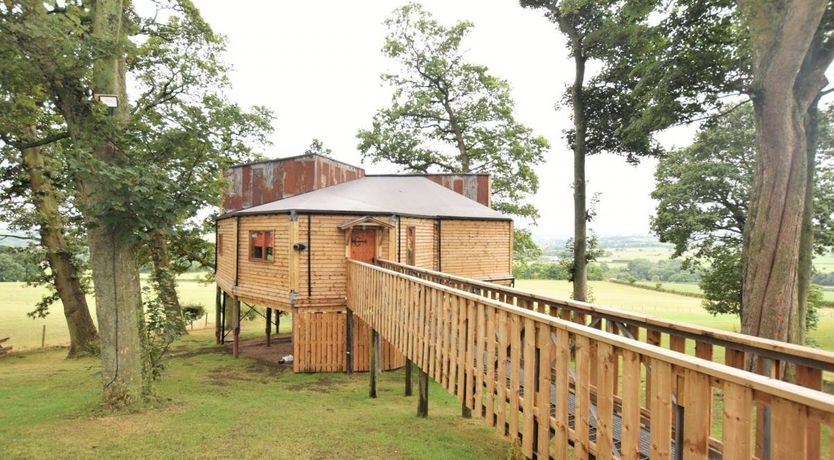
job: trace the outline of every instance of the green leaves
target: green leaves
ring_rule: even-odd
[[[513,119],[514,104],[506,81],[489,74],[486,67],[467,62],[459,46],[473,25],[465,21],[446,27],[438,22],[420,6],[412,3],[398,9],[384,22],[389,30],[382,52],[394,62],[396,71],[381,75],[381,80],[393,90],[391,105],[375,113],[370,129],[360,130],[357,135],[362,156],[374,163],[384,161],[393,163],[410,172],[490,173],[493,178],[493,206],[502,212],[533,218],[538,215],[537,209],[523,200],[538,189],[538,179],[532,168],[543,161],[544,152],[550,147],[547,141]]]
[[[689,147],[672,151],[660,161],[655,175],[656,187],[651,197],[658,201],[657,213],[652,222],[652,230],[664,241],[675,245],[675,257],[685,257],[685,267],[702,270],[701,286],[706,296],[705,308],[712,313],[739,313],[742,293],[742,254],[743,230],[746,225],[756,159],[756,133],[752,109],[748,104],[714,121],[697,134],[695,142]],[[834,228],[831,217],[834,212],[834,174],[831,161],[834,156],[834,109],[829,108],[819,114],[820,134],[817,155],[817,174],[814,192],[814,250],[820,253],[829,248],[834,240]]]

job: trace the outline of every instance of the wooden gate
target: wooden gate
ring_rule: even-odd
[[[346,368],[346,315],[344,311],[307,311],[298,308],[293,318],[293,353],[294,357],[293,370],[297,372],[344,372]],[[353,349],[354,371],[367,371],[369,367],[369,337],[370,329],[364,321],[354,317],[354,326]],[[383,339],[381,351],[381,368],[387,370],[403,367],[406,359],[387,340]]]

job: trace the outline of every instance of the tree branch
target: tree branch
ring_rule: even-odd
[[[40,241],[37,237],[25,236],[10,234],[0,234],[0,240],[11,238],[30,241],[38,242]]]

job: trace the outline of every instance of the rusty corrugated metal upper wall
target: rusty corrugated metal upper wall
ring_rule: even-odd
[[[483,174],[473,173],[469,174],[463,173],[459,174],[451,173],[430,173],[428,174],[402,174],[368,175],[371,176],[395,176],[399,177],[408,176],[413,176],[424,177],[444,187],[462,195],[483,205],[491,208],[491,178],[489,174]]]
[[[234,166],[225,172],[225,176],[229,181],[229,187],[224,191],[223,213],[252,207],[361,178],[366,176],[364,169],[326,157],[314,154],[268,160]],[[491,183],[490,176],[486,174],[426,174],[419,175],[475,201],[487,207],[491,207]]]
[[[223,211],[227,212],[251,207],[338,184],[366,176],[364,169],[318,155],[311,154],[300,156],[269,160],[234,166],[225,172],[225,176],[230,182],[224,193]]]
[[[425,177],[445,187],[465,196],[486,206],[491,208],[491,183],[490,176],[486,174],[427,174]]]

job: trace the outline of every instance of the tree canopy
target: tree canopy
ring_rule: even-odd
[[[674,244],[674,256],[684,258],[686,268],[703,272],[701,285],[706,297],[705,307],[712,313],[730,313],[739,314],[741,306],[743,234],[749,212],[749,202],[752,191],[756,159],[756,131],[752,107],[748,103],[699,131],[693,144],[686,148],[671,150],[659,163],[656,172],[656,186],[651,197],[658,201],[656,215],[652,221],[652,229],[662,241]],[[834,108],[828,107],[820,116],[820,134],[816,166],[817,172],[814,190],[814,252],[823,254],[834,243],[834,224],[831,219],[834,208],[834,163]]]
[[[373,162],[387,161],[414,172],[490,173],[493,180],[493,206],[501,212],[535,219],[539,212],[526,199],[538,189],[538,178],[533,167],[542,162],[549,145],[545,139],[517,121],[513,115],[514,106],[508,82],[490,74],[486,67],[468,62],[461,47],[462,42],[474,25],[464,20],[448,27],[440,23],[419,5],[411,3],[396,10],[385,22],[388,32],[383,48],[383,54],[392,60],[395,69],[382,75],[382,80],[393,92],[390,106],[379,110],[373,118],[372,128],[358,131],[359,148],[365,158]]]

